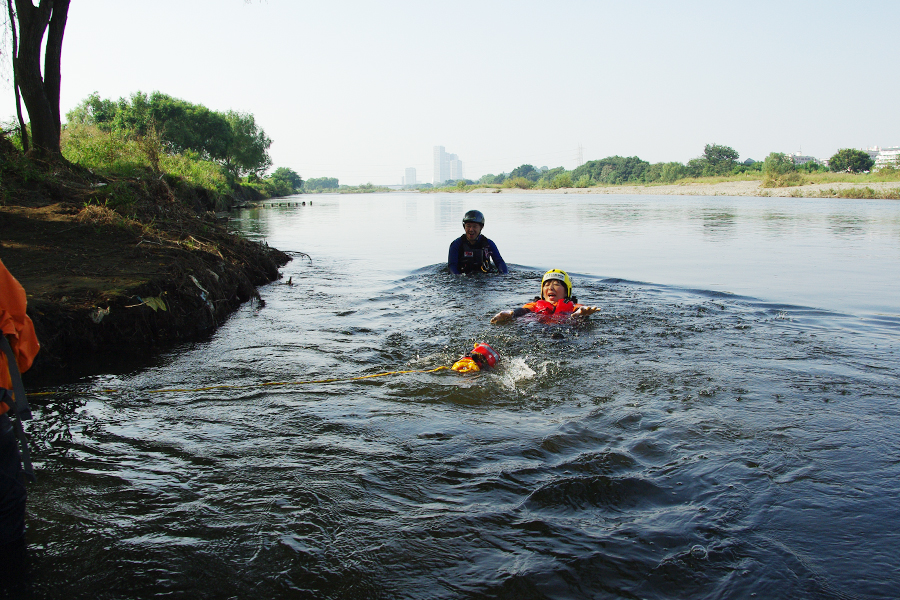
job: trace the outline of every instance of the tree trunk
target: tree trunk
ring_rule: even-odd
[[[55,161],[61,160],[59,103],[61,76],[60,68],[62,42],[69,4],[69,0],[40,0],[39,6],[34,6],[32,0],[16,0],[16,15],[19,26],[19,42],[14,61],[14,70],[17,84],[29,115],[31,128],[31,154],[36,158]],[[42,39],[49,26],[49,33],[44,60],[45,74],[42,78],[40,55]]]
[[[16,108],[17,117],[20,129],[20,139],[22,146],[24,152],[28,153],[30,147],[28,131],[26,127],[22,112],[20,93],[14,67],[13,74],[13,85]],[[8,13],[12,38],[12,53],[13,65],[15,65],[15,60],[18,49],[18,38],[17,27],[13,5],[13,0],[7,0]]]

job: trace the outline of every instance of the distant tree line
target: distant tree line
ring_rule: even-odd
[[[750,172],[757,172],[763,175],[768,185],[796,185],[800,180],[800,173],[827,169],[815,161],[796,166],[789,155],[781,153],[771,153],[765,161],[758,162],[751,159],[739,162],[739,154],[734,148],[713,143],[706,145],[702,155],[683,164],[678,162],[650,163],[636,156],[630,157],[614,156],[587,162],[571,171],[559,167],[551,169],[545,167],[537,168],[530,164],[520,165],[508,173],[488,174],[481,177],[478,182],[482,184],[501,184],[509,187],[540,188],[587,187],[604,184],[616,185],[632,184],[671,183],[682,179],[721,176],[732,176]],[[858,150],[842,149],[829,160],[829,168],[834,171],[864,172],[869,170],[874,163],[867,153]]]
[[[337,191],[339,188],[339,182],[337,178],[325,177],[319,178],[311,178],[306,180],[304,184],[304,191],[313,193],[331,191]]]

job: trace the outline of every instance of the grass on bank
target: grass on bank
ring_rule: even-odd
[[[297,193],[285,182],[274,178],[261,179],[252,174],[239,180],[228,173],[220,163],[204,159],[196,152],[189,150],[179,153],[168,152],[159,137],[152,134],[140,138],[120,131],[105,132],[92,125],[71,125],[64,128],[61,137],[61,150],[66,159],[99,175],[116,179],[139,179],[148,175],[163,174],[170,180],[205,190],[213,200],[217,210],[228,209],[236,195],[254,196],[258,199],[285,196]]]
[[[106,133],[93,126],[80,125],[64,128],[61,137],[61,149],[64,157],[71,162],[98,173],[117,178],[138,178],[150,172],[160,172],[183,179],[188,183],[208,190],[218,197],[230,194],[231,188],[221,166],[213,162],[202,160],[197,155],[183,154],[170,154],[162,151],[157,140],[134,139],[119,132]]]

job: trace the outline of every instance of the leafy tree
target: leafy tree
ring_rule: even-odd
[[[612,156],[599,160],[589,161],[572,171],[572,179],[579,180],[586,174],[592,181],[613,184],[643,181],[643,174],[650,167],[650,163],[646,162],[635,156],[631,157]]]
[[[272,141],[261,128],[257,128],[253,114],[229,111],[224,115],[231,128],[232,136],[225,152],[225,168],[236,175],[252,172],[264,172],[271,164],[271,159],[268,153],[268,149],[271,145]]]
[[[507,173],[502,173],[497,175],[488,174],[481,177],[478,182],[484,184],[502,184],[507,178]]]
[[[802,184],[802,180],[797,170],[791,157],[783,153],[772,152],[768,155],[763,164],[764,179],[763,184],[764,187],[782,187]]]
[[[36,7],[33,0],[6,0],[12,37],[13,86],[23,150],[41,159],[62,160],[60,145],[61,120],[60,115],[61,55],[63,38],[70,0],[40,0]],[[31,141],[22,115],[21,104],[23,100],[30,119]],[[42,44],[44,48],[43,61],[41,55]]]
[[[339,182],[337,178],[321,177],[323,178],[313,178],[309,179],[304,182],[304,189],[308,191],[337,190],[339,187]]]
[[[541,172],[536,169],[533,165],[527,164],[523,164],[511,171],[508,177],[509,179],[520,178],[524,178],[532,182],[536,182],[540,178]]]
[[[874,164],[874,160],[864,151],[853,149],[841,149],[829,159],[829,167],[832,171],[839,172],[844,171],[858,173],[871,170]]]
[[[158,137],[164,149],[170,153],[195,152],[199,158],[223,164],[234,178],[250,173],[261,174],[272,164],[267,151],[272,142],[256,124],[253,115],[231,111],[224,114],[159,92],[148,95],[138,91],[129,99],[121,98],[116,102],[101,99],[95,92],[66,115],[70,123],[95,125],[102,130],[120,132],[139,139]]]
[[[302,189],[304,183],[300,175],[290,168],[284,167],[279,167],[274,171],[270,177],[271,181],[282,183],[292,192],[296,192]]]
[[[108,131],[115,116],[118,107],[116,102],[112,100],[107,100],[101,99],[98,93],[95,92],[90,95],[75,108],[66,114],[67,124],[93,125]]]
[[[783,153],[771,152],[764,161],[764,165],[763,170],[766,175],[781,176],[785,174],[796,170],[792,158]]]
[[[682,163],[676,162],[670,162],[666,163],[661,163],[660,175],[659,180],[667,183],[671,183],[688,176],[688,170]]]
[[[716,173],[724,173],[730,171],[739,157],[738,152],[732,148],[727,146],[714,144],[707,144],[704,149],[703,157],[710,165]]]
[[[551,181],[551,187],[556,188],[568,188],[573,187],[573,184],[571,174],[566,172],[555,175]]]
[[[697,177],[704,177],[729,174],[735,172],[739,155],[737,151],[730,147],[716,144],[707,144],[704,149],[703,156],[688,161],[687,166],[687,171],[690,176]]]

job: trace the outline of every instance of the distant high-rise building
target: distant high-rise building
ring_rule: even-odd
[[[449,168],[450,174],[449,179],[454,180],[458,180],[463,179],[463,170],[462,161],[458,159],[457,155],[451,153],[449,163]]]
[[[463,178],[463,166],[457,155],[453,154],[448,154],[443,146],[434,146],[434,159],[433,182],[436,185],[440,184],[449,180],[457,180]]]
[[[416,177],[416,168],[405,168],[405,176],[403,181],[404,185],[413,186],[417,184]]]

